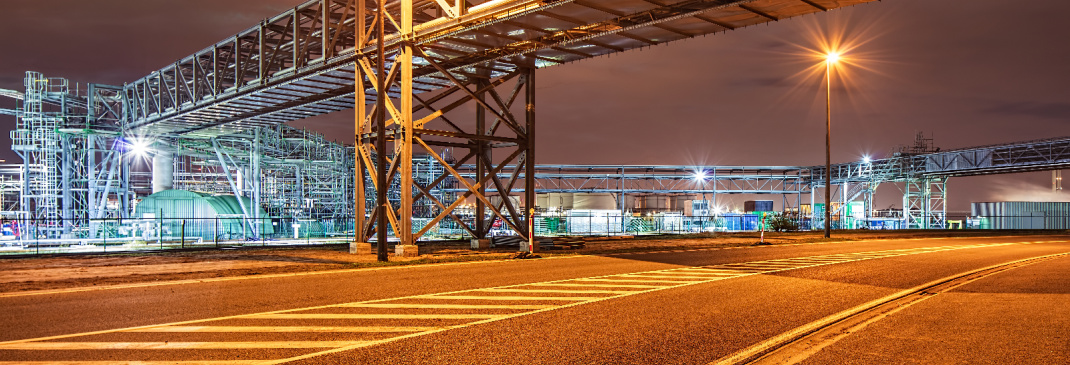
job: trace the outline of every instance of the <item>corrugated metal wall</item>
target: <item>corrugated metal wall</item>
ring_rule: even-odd
[[[981,219],[981,229],[1070,229],[1070,202],[972,202],[971,215]]]

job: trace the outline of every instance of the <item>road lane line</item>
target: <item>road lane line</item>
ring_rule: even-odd
[[[272,314],[258,315],[247,317],[254,319],[476,319],[495,318],[501,316],[496,314],[381,314],[377,313],[373,314],[328,313],[291,314],[287,313],[284,314]]]
[[[117,350],[150,350],[173,349],[290,349],[313,348],[333,348],[363,344],[371,341],[269,341],[239,342],[234,342],[30,342],[0,345],[0,350],[100,350],[104,349]]]
[[[515,301],[584,301],[599,299],[603,299],[605,297],[556,297],[524,296],[473,296],[451,295],[429,295],[417,298],[424,299],[460,300],[492,300]]]
[[[649,285],[627,284],[602,284],[580,283],[544,283],[542,284],[528,284],[531,286],[554,286],[577,287],[608,287],[641,288],[645,289],[665,287],[661,285]]]
[[[262,364],[266,361],[271,360],[195,360],[193,361],[0,361],[0,365],[253,365]]]
[[[509,292],[532,293],[557,293],[580,294],[585,294],[589,293],[596,294],[619,294],[637,292],[634,290],[606,290],[602,289],[580,290],[566,290],[544,289],[511,289],[507,288],[505,289],[479,289],[480,292]]]
[[[683,280],[675,280],[678,282],[700,282],[703,280],[713,279],[716,277],[702,276],[689,276],[679,275],[663,274],[659,272],[653,272],[655,273],[643,274],[630,274],[620,275],[620,277],[629,278],[649,278],[672,279],[685,279]],[[687,279],[701,279],[699,280],[685,280]]]
[[[590,278],[570,279],[576,281],[591,281],[614,282],[630,282],[663,283],[669,283],[676,284],[687,283],[690,281],[670,280],[659,280],[636,278],[617,278],[602,277],[598,278]],[[671,286],[663,286],[666,287],[673,287]]]
[[[552,305],[501,305],[483,304],[479,305],[473,304],[421,304],[399,303],[349,303],[338,305],[336,307],[364,308],[387,308],[410,309],[512,309],[525,310],[542,309],[554,306]]]
[[[659,272],[659,274],[663,274],[678,275],[687,276],[689,275],[699,277],[709,277],[711,278],[720,276],[731,275],[735,275],[738,273],[724,272],[704,272],[682,269],[676,270]]]
[[[246,332],[253,333],[264,332],[262,333],[285,332],[305,332],[314,333],[327,332],[350,333],[381,333],[404,332],[422,332],[440,329],[444,327],[397,327],[375,326],[357,327],[359,326],[168,326],[134,330],[130,332],[172,332],[176,333],[191,332],[203,332],[214,333],[225,332],[242,333]]]

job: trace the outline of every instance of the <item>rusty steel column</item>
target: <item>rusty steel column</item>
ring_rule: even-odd
[[[387,193],[389,182],[387,178],[386,139],[386,102],[389,97],[386,92],[385,46],[384,42],[385,24],[385,0],[377,0],[377,9],[376,36],[377,40],[376,81],[376,130],[375,134],[377,178],[376,193],[376,207],[378,220],[376,229],[377,237],[377,261],[388,261],[387,246],[387,228],[389,224],[388,217],[390,206]]]
[[[365,225],[366,199],[364,181],[364,166],[361,156],[361,150],[363,142],[362,135],[365,129],[366,107],[366,97],[364,87],[364,77],[361,72],[361,68],[357,63],[358,59],[354,57],[354,67],[355,93],[354,100],[355,104],[354,135],[354,213],[354,245],[368,241],[366,236]],[[354,33],[357,37],[356,44],[360,45],[365,43],[364,35],[366,4],[365,0],[357,0],[354,20]]]
[[[401,88],[399,98],[399,116],[402,120],[397,121],[399,128],[400,135],[395,134],[395,158],[400,159],[398,163],[400,179],[400,203],[396,236],[399,240],[398,245],[414,245],[412,230],[412,207],[413,173],[412,168],[413,134],[412,102],[413,98],[413,46],[412,42],[413,22],[413,0],[401,0],[401,31],[403,39],[400,51],[394,60],[401,69],[400,78]]]
[[[475,232],[478,239],[486,238],[489,232],[485,221],[486,211],[487,207],[482,200],[476,199],[474,212],[475,218]],[[486,142],[482,140],[475,140],[477,160],[476,161],[476,181],[483,181],[487,174],[488,169],[482,161],[487,152]],[[477,135],[482,136],[486,134],[486,111],[482,103],[477,103],[476,108],[476,131]],[[489,84],[483,80],[479,80],[475,82],[476,90],[481,90]],[[482,184],[478,190],[478,194],[486,196],[486,184]],[[479,101],[485,101],[485,92],[477,92],[476,94]]]
[[[525,90],[526,97],[525,116],[526,133],[525,140],[526,144],[525,159],[526,164],[525,175],[525,207],[524,212],[528,219],[532,220],[529,224],[525,225],[532,232],[528,232],[529,236],[534,236],[534,210],[536,206],[535,181],[535,86],[534,82],[535,68],[529,68],[525,70],[526,79]],[[538,242],[532,242],[529,248],[529,252],[533,252],[537,251]]]

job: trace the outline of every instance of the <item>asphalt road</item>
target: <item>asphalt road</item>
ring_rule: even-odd
[[[73,290],[34,294],[0,295],[0,363],[125,363],[134,362],[234,364],[279,362],[333,364],[517,364],[707,364],[795,328],[876,299],[943,278],[1002,263],[1046,255],[1070,253],[1070,236],[1030,236],[990,238],[901,240],[740,248],[402,267],[262,278],[252,277],[181,284],[158,283],[134,288]],[[1070,255],[1003,272],[929,298],[883,319],[819,351],[803,362],[812,364],[873,363],[1011,363],[1070,364]]]

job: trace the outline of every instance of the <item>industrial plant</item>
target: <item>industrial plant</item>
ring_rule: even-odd
[[[166,247],[243,242],[294,242],[329,239],[347,242],[392,242],[409,246],[425,240],[484,238],[492,236],[614,235],[765,230],[772,219],[791,222],[790,229],[882,229],[1011,228],[1023,225],[994,217],[981,223],[949,221],[946,208],[947,179],[960,176],[1056,170],[1070,166],[1070,137],[941,151],[923,136],[886,158],[816,166],[545,165],[535,163],[535,80],[537,69],[730,29],[718,17],[746,26],[826,10],[807,3],[766,13],[731,7],[660,6],[656,15],[578,20],[583,29],[540,15],[577,10],[574,3],[551,9],[535,4],[495,1],[441,10],[442,1],[407,5],[312,0],[123,85],[85,84],[26,71],[23,90],[0,90],[0,97],[15,99],[15,108],[0,111],[16,117],[11,147],[23,160],[7,164],[0,179],[4,242],[13,247]],[[355,110],[353,143],[342,144],[317,132],[287,126],[287,122],[349,109]],[[872,204],[877,187],[888,182],[902,185],[902,210],[880,213]],[[1023,212],[1061,211],[1062,207],[1011,208],[1007,206],[975,205],[973,216]],[[755,196],[741,207],[728,207],[717,203],[724,194]],[[1027,219],[1031,228],[1062,228],[1066,221]],[[828,204],[817,198],[819,190],[833,196]],[[626,32],[643,27],[645,36]],[[866,1],[840,1],[837,7]]]

